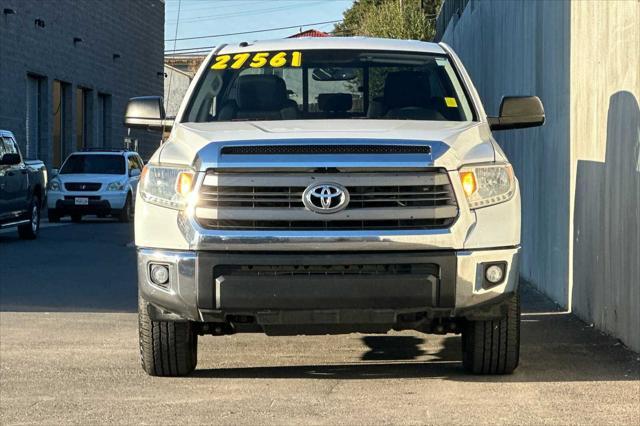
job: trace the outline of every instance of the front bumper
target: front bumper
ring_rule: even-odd
[[[55,210],[61,214],[69,214],[73,213],[88,214],[107,214],[119,211],[123,208],[127,198],[128,191],[90,192],[52,192],[50,191],[47,198],[47,207],[51,210]],[[88,205],[75,205],[75,197],[82,198],[88,198]]]
[[[519,247],[467,251],[455,250],[396,252],[346,252],[330,253],[308,252],[288,252],[284,253],[246,252],[173,251],[145,248],[138,248],[138,282],[141,296],[155,307],[153,314],[159,319],[186,320],[205,322],[228,322],[230,317],[241,315],[253,316],[263,329],[288,324],[378,324],[382,328],[396,326],[399,316],[407,314],[423,314],[428,317],[472,317],[517,290]],[[505,263],[505,278],[500,284],[488,286],[484,279],[484,268],[486,263]],[[166,286],[155,285],[148,274],[152,263],[167,265],[171,278]],[[376,270],[367,274],[353,273],[349,268],[359,268],[365,271]],[[327,268],[327,273],[317,272],[323,267]]]

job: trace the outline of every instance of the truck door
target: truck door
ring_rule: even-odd
[[[3,199],[2,203],[4,204],[3,210],[9,218],[19,216],[27,210],[28,194],[28,170],[22,160],[19,164],[2,166],[3,181],[4,185],[1,190]],[[18,147],[13,139],[5,136],[1,139],[4,146],[4,154],[20,154]]]

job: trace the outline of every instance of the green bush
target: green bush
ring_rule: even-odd
[[[337,35],[355,35],[401,39],[432,40],[435,33],[435,19],[441,0],[356,0],[350,9],[345,12],[343,22],[336,25],[334,32]]]

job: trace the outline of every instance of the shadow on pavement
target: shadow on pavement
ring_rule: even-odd
[[[89,218],[79,224],[73,224],[66,220],[53,224],[44,222],[38,238],[30,241],[20,240],[14,232],[0,235],[1,266],[0,275],[0,311],[15,311],[32,312],[36,311],[89,312],[135,312],[137,308],[137,272],[135,250],[130,244],[133,239],[133,225],[119,223],[109,219]]]
[[[226,379],[277,379],[304,378],[353,380],[389,378],[445,378],[458,381],[479,382],[555,382],[588,381],[623,381],[640,380],[640,356],[626,348],[617,340],[601,333],[570,314],[561,310],[544,296],[526,284],[522,288],[523,309],[521,358],[519,367],[513,375],[497,376],[479,376],[467,374],[461,365],[461,339],[459,335],[444,337],[426,335],[422,338],[411,336],[366,336],[361,339],[369,349],[361,355],[362,362],[336,364],[227,368],[196,370],[192,377]],[[425,345],[430,339],[442,341],[438,349],[431,353]]]
[[[413,336],[389,336],[384,335],[380,336],[366,336],[362,338],[363,343],[369,348],[369,351],[363,354],[361,359],[366,361],[377,360],[408,360],[415,359],[425,354],[425,351],[420,346],[426,340]]]
[[[302,378],[359,379],[393,377],[445,377],[452,380],[517,382],[534,381],[611,381],[640,379],[640,356],[627,349],[617,340],[601,333],[558,307],[525,282],[521,287],[523,305],[521,365],[514,375],[493,377],[466,375],[461,367],[460,336],[402,335],[363,336],[364,351],[357,356],[362,360],[353,363],[316,365],[270,366],[197,370],[193,377],[210,378]],[[11,243],[2,246],[2,269],[0,273],[0,311],[15,311],[136,312],[137,305],[136,260],[131,226],[104,220],[78,225],[54,226],[44,229],[37,241],[19,241],[17,237],[2,235],[1,240],[10,239]]]

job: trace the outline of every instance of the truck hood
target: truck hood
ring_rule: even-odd
[[[461,164],[495,161],[496,153],[489,129],[484,123],[474,122],[421,121],[395,120],[296,120],[288,121],[190,123],[176,124],[168,141],[154,157],[151,162],[182,164],[192,164],[201,169],[209,167],[221,167],[225,165],[220,153],[221,147],[236,144],[303,144],[307,143],[320,144],[336,144],[368,141],[375,143],[428,144],[432,146],[431,158],[420,166],[433,166],[456,170]],[[390,157],[377,155],[375,159],[376,164],[387,161]],[[359,158],[358,162],[366,166],[367,159]],[[339,162],[335,166],[344,166],[344,157]],[[332,159],[339,160],[340,156],[333,155]],[[321,162],[326,165],[326,158]],[[273,163],[273,157],[269,163]]]

